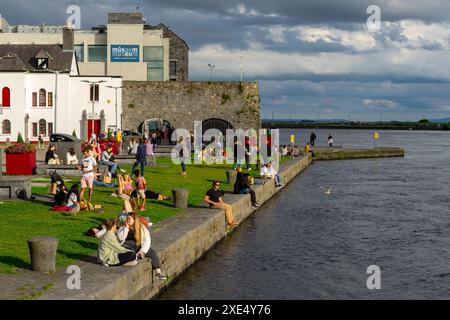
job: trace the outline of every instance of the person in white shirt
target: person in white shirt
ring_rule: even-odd
[[[67,164],[70,165],[78,165],[79,163],[79,159],[78,161],[77,156],[74,150],[74,148],[70,148],[69,151],[66,156],[67,160]]]
[[[87,147],[83,152],[84,157],[81,162],[81,166],[78,167],[83,171],[81,181],[80,202],[84,197],[84,193],[87,186],[89,189],[89,202],[93,201],[92,200],[93,190],[93,182],[95,177],[95,173],[97,168],[97,162],[91,154],[90,156],[90,151]]]
[[[270,160],[267,164],[263,165],[260,172],[260,176],[263,177],[270,179],[274,178],[275,180],[275,185],[276,187],[280,187],[283,186],[282,179],[280,175],[276,172],[271,161]]]

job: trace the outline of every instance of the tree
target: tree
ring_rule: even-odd
[[[17,143],[24,143],[23,137],[22,137],[21,133],[18,133],[17,139]]]
[[[417,122],[420,124],[428,124],[431,122],[427,119],[422,119]]]
[[[73,130],[72,135],[73,137],[77,138],[77,136],[75,130]]]

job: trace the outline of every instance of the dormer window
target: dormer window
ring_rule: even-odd
[[[39,58],[37,59],[38,65],[38,69],[48,69],[48,58]]]

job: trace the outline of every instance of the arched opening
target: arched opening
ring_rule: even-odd
[[[46,126],[46,120],[44,119],[40,119],[39,122],[39,134],[43,136],[46,136],[47,131]]]
[[[210,119],[204,120],[202,123],[202,134],[203,134],[209,129],[217,129],[221,132],[224,137],[226,136],[226,130],[229,129],[233,129],[233,126],[228,122],[224,120],[216,118],[212,118]]]
[[[2,134],[11,134],[11,122],[8,120],[6,119],[2,121]]]
[[[159,118],[151,118],[153,119],[148,119],[141,123],[138,127],[138,132],[144,136],[148,138],[152,138],[152,136],[156,136],[157,144],[160,145],[168,145],[173,143],[169,140],[174,130],[174,128],[169,121]]]
[[[4,87],[2,90],[2,106],[5,107],[10,107],[10,89],[8,87]]]
[[[39,107],[45,107],[46,105],[46,90],[44,89],[40,89],[39,92]]]

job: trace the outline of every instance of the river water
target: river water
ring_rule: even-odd
[[[406,153],[405,158],[395,158],[318,162],[313,164],[249,218],[232,234],[208,253],[182,276],[179,281],[162,295],[162,299],[450,299],[450,171],[450,133],[433,131],[380,131],[380,146],[404,147]],[[373,147],[372,130],[332,130],[335,143],[348,147]],[[381,270],[381,290],[367,289],[367,267],[376,264]],[[295,134],[297,140],[303,143],[312,131],[283,129],[280,133],[281,143],[288,143],[290,134]],[[315,145],[325,145],[329,130],[315,130],[318,137]],[[319,186],[332,187],[331,195],[323,193]]]

